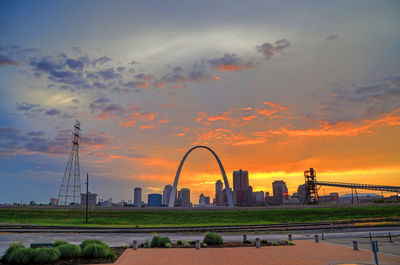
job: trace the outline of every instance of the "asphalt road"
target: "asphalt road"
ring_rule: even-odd
[[[11,242],[22,242],[25,246],[29,246],[33,242],[51,242],[55,240],[64,240],[77,245],[87,238],[94,238],[102,240],[111,246],[122,246],[132,244],[133,239],[142,242],[151,239],[152,235],[151,233],[60,233],[10,233],[4,232],[0,234],[0,256],[5,252]],[[383,243],[381,245],[389,245],[388,250],[380,248],[382,252],[399,255],[400,251],[400,227],[394,227],[390,229],[384,228],[365,229],[356,231],[350,229],[334,232],[324,232],[324,239],[328,242],[347,245],[351,245],[353,240],[360,240],[360,248],[365,248],[369,249],[369,232],[371,232],[373,239]],[[167,236],[173,241],[180,240],[202,240],[205,233],[159,233],[159,235]],[[287,233],[249,233],[247,236],[248,240],[253,241],[258,237],[270,241],[289,239]],[[317,231],[297,231],[293,234],[293,240],[314,240],[315,234],[318,234],[321,241],[322,234]],[[242,241],[243,237],[243,233],[221,233],[225,241]],[[389,240],[388,236],[389,230],[395,243],[391,244],[387,244]]]

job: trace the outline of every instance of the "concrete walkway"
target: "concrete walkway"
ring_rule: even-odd
[[[171,264],[177,265],[181,264],[188,265],[192,264],[201,265],[211,264],[226,265],[259,265],[263,264],[278,265],[318,265],[341,264],[374,264],[373,255],[371,251],[364,250],[354,251],[351,248],[323,242],[319,243],[315,243],[311,241],[295,241],[296,246],[273,246],[257,248],[253,247],[227,248],[206,248],[199,250],[193,248],[187,249],[182,248],[170,249],[147,249],[141,248],[137,250],[129,249],[125,251],[115,264],[122,265],[131,265],[138,264],[142,265]],[[393,265],[400,264],[400,257],[379,253],[379,260],[381,265]]]

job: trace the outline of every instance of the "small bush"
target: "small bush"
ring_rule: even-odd
[[[144,249],[145,248],[149,248],[150,246],[150,244],[148,240],[146,240],[143,244]]]
[[[38,249],[34,249],[33,256],[33,263],[39,264],[43,264],[52,263],[58,261],[60,257],[60,253],[58,249],[54,248],[36,248]]]
[[[87,245],[86,246],[83,250],[83,255],[88,258],[106,258],[109,252],[109,248],[106,244],[102,243],[100,244],[96,243],[92,243]]]
[[[109,251],[106,257],[106,258],[110,260],[115,261],[117,260],[117,256],[115,252],[113,251]]]
[[[251,241],[247,240],[243,241],[244,244],[251,244]]]
[[[202,245],[203,248],[206,248],[207,246],[206,242],[205,244],[204,242]]]
[[[61,240],[57,240],[53,242],[54,246],[54,247],[58,247],[65,244],[68,244],[68,242]]]
[[[289,245],[294,245],[293,241],[289,241]]]
[[[290,244],[289,243],[289,241],[288,240],[284,240],[283,244],[284,243],[286,245]]]
[[[182,244],[183,246],[183,241],[182,240],[178,240],[177,243],[177,245],[181,246]]]
[[[11,243],[2,258],[2,260],[6,262],[7,264],[9,261],[9,259],[11,255],[15,250],[20,249],[25,247],[21,244],[23,243]]]
[[[261,244],[266,245],[268,244],[268,241],[266,240],[261,240]]]
[[[195,242],[197,241],[194,240],[190,241],[190,243],[191,244],[195,245],[197,243]]]
[[[188,239],[184,244],[185,249],[186,248],[189,248],[190,246],[190,242]]]
[[[22,264],[20,265],[27,264],[31,264],[32,257],[33,253],[34,250],[29,248],[16,248],[9,257],[8,262],[10,264]]]
[[[87,239],[83,241],[80,245],[80,246],[82,250],[88,245],[93,243],[96,244],[103,244],[107,245],[105,243],[99,240],[95,239]]]
[[[215,233],[210,232],[206,234],[203,240],[206,244],[211,245],[218,245],[223,244],[223,240],[221,236],[220,235]]]
[[[165,247],[166,242],[167,243],[171,244],[171,240],[167,237],[163,237],[155,235],[155,237],[154,235],[150,243],[151,248],[152,247]]]
[[[57,249],[58,249],[61,255],[60,258],[63,259],[72,259],[82,254],[82,251],[80,247],[76,245],[70,244],[67,243],[67,244],[60,245]]]
[[[270,244],[272,244],[272,246],[278,246],[278,242],[274,241]]]
[[[171,243],[166,243],[165,246],[165,248],[171,248],[172,244],[171,246]]]

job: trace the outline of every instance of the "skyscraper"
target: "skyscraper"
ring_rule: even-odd
[[[165,186],[163,192],[163,205],[168,205],[169,203],[170,198],[172,191],[172,185],[168,184],[166,185]]]
[[[218,180],[215,185],[215,202],[217,206],[224,206],[225,204],[224,199],[223,184],[221,180]]]
[[[161,206],[162,204],[162,196],[163,195],[154,193],[152,194],[148,194],[148,206]]]
[[[283,204],[284,200],[288,198],[288,190],[285,182],[281,180],[277,181],[272,182],[273,190],[274,203],[279,205]]]
[[[140,187],[136,187],[134,190],[134,205],[140,207],[138,206],[142,206],[141,205],[142,189]]]
[[[178,193],[178,199],[181,203],[181,207],[189,207],[191,206],[190,201],[190,190],[187,188],[182,188]]]
[[[249,184],[248,171],[242,171],[242,169],[238,170],[240,171],[234,171],[233,174],[233,186],[234,192],[236,195],[236,204],[239,205],[243,205],[248,204],[249,206],[251,199],[250,201],[246,203],[246,202],[249,198],[248,191],[249,193]]]

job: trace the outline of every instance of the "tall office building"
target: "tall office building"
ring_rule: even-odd
[[[215,204],[218,206],[224,206],[224,197],[223,184],[221,180],[218,180],[215,185]]]
[[[163,205],[168,205],[169,203],[170,198],[172,191],[172,185],[168,184],[166,185],[165,186],[163,192]]]
[[[206,196],[204,196],[203,192],[199,197],[199,206],[205,206],[210,205],[210,197]]]
[[[297,191],[297,197],[298,199],[300,204],[305,204],[306,202],[307,196],[305,184],[301,184],[303,185],[299,185]]]
[[[274,203],[279,205],[283,204],[284,200],[287,199],[288,199],[288,190],[285,182],[281,180],[279,181],[275,181],[272,183],[273,189],[273,191]]]
[[[139,207],[140,206],[141,206],[142,190],[140,187],[136,187],[134,190],[134,205]]]
[[[187,188],[182,188],[178,193],[178,200],[180,201],[181,207],[189,207],[191,206],[190,199],[190,190]]]
[[[236,204],[239,205],[245,205],[245,204],[249,205],[251,200],[253,199],[249,199],[249,194],[247,194],[249,191],[249,182],[248,171],[244,171],[241,169],[238,171],[234,171],[233,174],[233,190],[236,195]]]
[[[163,195],[154,193],[152,194],[148,194],[148,206],[161,206],[162,204],[162,196]]]

